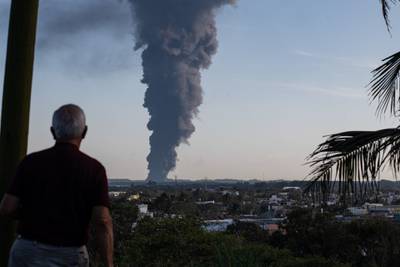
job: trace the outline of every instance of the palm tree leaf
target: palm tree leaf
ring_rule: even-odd
[[[384,63],[380,66],[372,71],[373,75],[373,78],[370,84],[371,87],[369,93],[371,100],[378,100],[377,114],[381,114],[385,113],[388,109],[392,115],[396,116],[399,109],[400,101],[399,97],[400,93],[399,90],[400,56],[400,51],[382,60]]]
[[[371,192],[376,193],[378,189],[379,174],[384,168],[388,164],[392,166],[396,174],[399,169],[398,164],[400,161],[400,128],[391,128],[374,131],[351,131],[330,135],[325,142],[319,145],[315,151],[308,156],[307,163],[312,169],[308,176],[309,182],[305,190],[306,191],[318,196],[324,203],[331,192],[337,191],[344,201],[350,196],[354,198],[353,200],[365,200]]]
[[[396,0],[380,0],[382,12],[382,14],[384,18],[386,26],[389,32],[390,32],[390,28],[391,28],[390,24],[389,13],[392,4],[396,4]]]
[[[389,110],[392,115],[396,116],[400,106],[399,91],[399,83],[400,61],[400,51],[382,60],[384,63],[380,66],[372,71],[373,75],[373,78],[369,85],[371,86],[369,93],[371,100],[378,100],[377,114],[381,115],[385,113]],[[397,4],[400,0],[379,0],[381,5],[382,13],[386,25],[389,32],[391,27],[389,17],[389,13],[392,5]]]
[[[400,129],[394,128],[375,131],[359,131],[343,132],[329,136],[326,141],[319,145],[315,151],[308,158],[308,164],[313,168],[308,176],[310,180],[304,192],[312,192],[314,196],[322,196],[324,203],[330,192],[337,189],[343,200],[350,196],[359,199],[365,198],[368,192],[375,192],[379,189],[378,185],[379,175],[387,164],[391,166],[395,176],[400,170]],[[369,93],[371,100],[378,100],[377,114],[383,114],[389,110],[392,115],[396,116],[400,106],[399,78],[400,68],[400,52],[384,59],[382,65],[374,70]],[[392,5],[396,4],[399,0],[380,0],[382,12],[389,33],[390,27],[389,13]]]

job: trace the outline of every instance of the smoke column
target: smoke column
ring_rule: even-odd
[[[147,181],[165,181],[169,172],[175,168],[177,159],[176,148],[182,143],[187,143],[195,128],[192,121],[198,112],[198,107],[202,104],[201,70],[209,67],[211,63],[211,57],[217,52],[217,33],[215,23],[215,10],[226,4],[234,4],[235,0],[129,0],[132,7],[136,29],[135,33],[136,41],[135,50],[143,48],[142,58],[143,74],[142,82],[148,86],[144,101],[144,107],[148,109],[150,117],[147,127],[151,131],[150,142],[151,151],[147,157],[149,174]]]

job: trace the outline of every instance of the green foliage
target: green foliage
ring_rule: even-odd
[[[114,222],[115,240],[115,260],[116,266],[127,267],[136,266],[247,266],[292,267],[321,267],[342,267],[346,266],[365,267],[375,267],[400,266],[400,225],[384,219],[357,220],[349,223],[338,222],[331,213],[321,213],[306,209],[295,210],[289,214],[286,222],[281,232],[276,232],[272,235],[267,235],[266,231],[253,223],[238,222],[228,228],[225,233],[211,233],[204,231],[199,220],[192,218],[160,218],[154,219],[146,217],[139,222],[132,233],[131,228],[133,219],[137,217],[137,207],[124,198],[112,201],[112,213]],[[96,259],[92,259],[92,263],[96,263]]]
[[[247,267],[247,266],[252,267],[264,266],[273,267],[322,267],[320,266],[329,267],[343,267],[348,266],[324,259],[320,257],[298,258],[294,257],[288,250],[279,250],[266,245],[257,244],[253,244],[242,244],[241,246],[221,247],[217,248],[218,255],[216,264],[210,266],[216,266]]]
[[[254,223],[237,221],[235,224],[229,225],[227,229],[227,233],[233,234],[241,237],[250,242],[267,242],[268,240],[268,232],[260,227],[260,226]]]
[[[337,232],[339,225],[330,214],[324,213],[314,213],[313,211],[305,209],[298,209],[288,214],[287,223],[284,228],[287,234],[288,240],[288,248],[300,256],[311,255],[318,255],[329,256],[332,249],[332,247],[337,247],[338,237]]]
[[[188,218],[162,219],[158,219],[144,218],[137,226],[126,250],[126,254],[118,266],[230,266],[234,267],[238,266],[260,266],[283,267],[312,266],[318,266],[335,267],[344,266],[319,257],[307,258],[297,258],[292,255],[290,251],[272,248],[265,243],[248,242],[237,235],[226,233],[208,233],[203,230],[197,220]],[[250,229],[251,226],[246,225],[245,229]]]
[[[155,210],[160,211],[164,213],[169,213],[171,209],[172,204],[172,200],[171,197],[164,192],[151,203],[150,208],[151,210]]]
[[[211,238],[202,231],[198,222],[192,219],[155,219],[145,218],[139,223],[135,229],[134,234],[131,240],[125,262],[130,262],[131,266],[188,266],[198,263],[208,262],[212,251]]]
[[[194,202],[190,201],[189,196],[182,191],[178,196],[173,195],[169,195],[164,192],[154,200],[150,205],[150,209],[158,214],[164,215],[167,214],[183,215],[188,216],[199,216],[199,211],[197,206]]]
[[[127,252],[126,249],[128,247],[128,243],[132,238],[132,224],[136,221],[138,214],[138,209],[135,203],[128,200],[126,196],[122,196],[120,197],[111,199],[111,206],[110,208],[113,221],[114,243],[114,259],[118,266],[125,266],[121,263]],[[98,266],[100,261],[100,255],[98,255],[93,233],[91,231],[88,245],[88,249],[90,257],[91,266]]]
[[[351,263],[351,266],[362,267],[371,267],[400,266],[400,241],[398,237],[400,236],[400,225],[396,223],[383,219],[372,219],[358,220],[348,223],[337,222],[330,214],[323,214],[314,212],[310,210],[300,209],[294,211],[288,215],[288,221],[284,228],[287,234],[284,239],[280,239],[281,243],[277,242],[281,247],[285,247],[291,250],[295,255],[303,257],[310,256],[319,256],[337,261]]]
[[[398,237],[400,236],[400,226],[392,222],[383,219],[379,220],[368,219],[370,220],[355,221],[345,226],[345,232],[348,238],[344,248],[347,250],[351,251],[351,249],[358,248],[358,253],[348,253],[345,255],[350,262],[351,258],[356,266],[400,266],[400,241]]]
[[[253,223],[237,222],[229,227],[225,233],[211,233],[204,231],[199,220],[187,217],[154,219],[146,217],[140,221],[132,233],[132,223],[137,217],[137,211],[136,205],[123,197],[112,201],[111,209],[114,222],[115,244],[115,260],[116,266],[124,267],[137,266],[260,266],[281,267],[319,266],[330,267],[348,266],[363,267],[375,267],[400,266],[400,225],[390,221],[381,219],[358,220],[348,223],[337,222],[331,213],[321,213],[306,209],[295,210],[289,214],[286,222],[281,231],[268,236],[266,231]],[[99,260],[92,257],[92,263],[96,264]],[[92,255],[94,255],[93,247],[89,246]]]
[[[116,261],[123,257],[126,253],[127,242],[132,238],[132,227],[133,223],[137,220],[138,214],[138,209],[136,205],[124,197],[112,200],[111,203],[111,214],[113,219],[114,241],[115,257]]]

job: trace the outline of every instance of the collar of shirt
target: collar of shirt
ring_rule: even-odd
[[[63,148],[67,149],[78,150],[79,148],[75,145],[70,143],[64,142],[56,142],[54,146],[56,148]]]

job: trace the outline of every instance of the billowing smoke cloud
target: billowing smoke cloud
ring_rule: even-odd
[[[37,50],[46,49],[44,50],[54,49],[58,50],[63,47],[70,46],[77,42],[77,39],[85,39],[85,36],[90,35],[89,37],[97,40],[95,34],[119,40],[132,33],[130,29],[131,23],[128,4],[120,0],[87,0],[83,1],[69,0],[63,0],[61,4],[59,1],[41,1],[40,4],[38,27]]]
[[[150,139],[151,151],[147,158],[149,171],[148,180],[156,181],[165,180],[169,172],[175,168],[177,157],[176,148],[182,143],[187,143],[195,128],[192,121],[198,112],[198,108],[202,101],[201,75],[200,70],[208,67],[211,63],[211,57],[217,52],[217,45],[215,19],[215,10],[226,4],[234,4],[235,0],[129,0],[132,5],[136,27],[136,49],[145,48],[142,55],[143,75],[143,82],[148,86],[145,96],[144,106],[148,109],[150,120],[147,126],[152,132]]]
[[[82,1],[72,0],[63,0],[61,1],[40,1],[36,43],[36,51],[35,60],[40,71],[46,70],[82,77],[86,77],[97,75],[106,75],[130,68],[138,69],[136,58],[125,56],[132,51],[132,42],[133,36],[131,6],[127,0],[86,0]],[[0,0],[0,32],[3,36],[7,36],[11,0]],[[5,51],[7,42],[4,38],[0,44],[0,50]],[[1,58],[5,53],[0,53]]]

